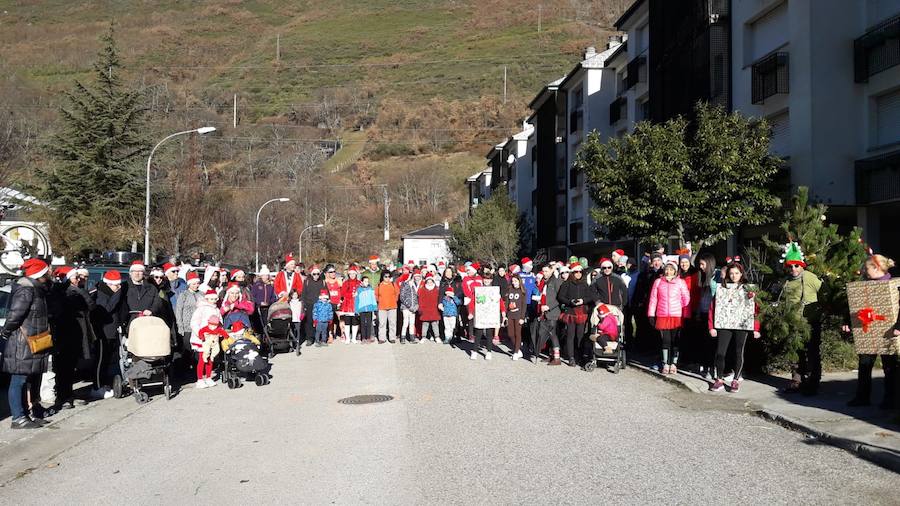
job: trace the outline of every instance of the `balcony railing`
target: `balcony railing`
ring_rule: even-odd
[[[854,41],[854,76],[857,83],[867,82],[870,77],[878,73],[900,64],[900,13],[872,28],[861,37]]]
[[[647,82],[646,61],[646,55],[638,55],[627,64],[625,83],[625,88],[626,90],[630,89],[639,83]]]
[[[753,64],[752,69],[752,104],[758,104],[763,103],[766,99],[777,94],[783,93],[784,94],[789,93],[789,56],[787,52],[776,52],[764,58]]]
[[[625,119],[627,116],[627,97],[619,97],[610,104],[609,114],[610,118],[610,125],[613,125],[622,119]]]

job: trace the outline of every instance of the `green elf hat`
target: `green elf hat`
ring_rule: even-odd
[[[570,256],[567,263],[569,264],[576,263],[579,261],[577,256],[573,256]]]
[[[578,261],[582,266],[583,269],[587,269],[589,264],[589,263],[586,257],[580,257],[578,260]]]
[[[799,245],[795,242],[790,242],[785,247],[785,251],[782,255],[782,261],[785,266],[798,265],[805,268],[807,265],[805,261],[804,255]]]

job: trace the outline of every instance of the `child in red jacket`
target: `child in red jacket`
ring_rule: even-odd
[[[197,370],[197,380],[195,388],[205,388],[215,386],[216,382],[211,378],[212,374],[213,362],[220,349],[220,340],[229,338],[229,335],[223,328],[219,326],[221,321],[219,315],[211,315],[208,320],[207,325],[199,330],[197,334],[197,339],[192,341],[193,347],[198,356]]]

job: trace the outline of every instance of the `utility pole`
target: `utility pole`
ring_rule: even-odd
[[[237,94],[234,94],[233,107],[233,128],[236,128],[237,122]]]
[[[542,32],[541,31],[542,19],[542,5],[538,5],[538,33]]]
[[[390,201],[388,195],[387,185],[382,185],[383,192],[384,218],[384,241],[386,242],[390,240],[389,223],[389,205]]]
[[[507,100],[507,65],[504,65],[503,80],[503,103],[506,104]]]
[[[276,35],[276,63],[280,62],[280,33]]]

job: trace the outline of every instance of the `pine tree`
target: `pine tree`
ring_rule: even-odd
[[[462,222],[451,226],[450,248],[456,258],[484,261],[490,261],[500,264],[504,264],[514,259],[519,249],[520,225],[520,217],[514,204],[505,191],[494,195],[476,208],[471,217]]]
[[[73,90],[65,94],[68,104],[60,109],[62,127],[52,138],[49,148],[55,162],[42,171],[42,185],[35,190],[51,209],[51,235],[55,249],[65,252],[110,247],[135,237],[137,230],[127,224],[140,221],[144,187],[140,177],[143,157],[149,150],[148,142],[142,134],[146,112],[141,91],[128,89],[122,82],[120,61],[112,27],[99,39],[104,44],[93,67],[95,82],[89,85],[76,80]]]

